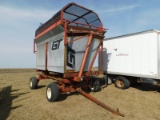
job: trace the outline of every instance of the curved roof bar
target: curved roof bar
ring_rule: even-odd
[[[35,36],[40,36],[38,35],[43,33],[42,32],[46,31],[51,26],[55,24],[59,23],[66,20],[67,22],[68,20],[68,25],[80,27],[90,28],[89,29],[103,28],[102,22],[101,21],[96,13],[91,10],[88,9],[73,2],[71,3],[70,3],[64,7],[59,11],[50,19],[45,23],[40,26],[36,31]]]

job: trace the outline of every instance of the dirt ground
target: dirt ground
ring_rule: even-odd
[[[125,117],[117,116],[107,111],[101,107],[97,105],[83,96],[77,93],[69,94],[64,94],[60,96],[59,101],[55,102],[48,102],[46,98],[46,88],[48,84],[52,82],[51,80],[43,80],[39,82],[39,87],[35,90],[31,90],[29,87],[29,81],[30,77],[38,75],[32,70],[19,70],[17,73],[12,70],[8,71],[0,70],[0,120],[46,120],[104,120],[160,120],[160,86],[155,86],[144,84],[129,88],[125,90],[121,90],[114,87],[114,85],[109,85],[100,91],[95,93],[91,92],[89,94],[93,96],[112,108],[119,108],[120,112],[124,113]]]

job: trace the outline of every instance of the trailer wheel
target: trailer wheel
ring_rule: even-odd
[[[58,86],[54,83],[52,83],[47,86],[46,95],[48,101],[51,102],[56,101],[58,99],[59,95],[59,90]]]
[[[121,76],[120,76],[116,78],[115,81],[115,85],[116,87],[121,89],[125,89],[130,87],[130,81],[127,79]]]
[[[30,88],[32,89],[36,89],[38,85],[38,79],[35,77],[31,77],[29,83]]]
[[[90,90],[93,92],[98,92],[99,91],[101,86],[99,80],[94,80],[90,82]]]

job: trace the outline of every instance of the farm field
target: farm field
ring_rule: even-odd
[[[93,96],[107,105],[114,109],[119,108],[120,112],[124,113],[125,117],[117,116],[113,114],[94,103],[83,96],[77,93],[67,94],[62,94],[57,102],[48,102],[46,98],[46,86],[52,82],[52,80],[43,80],[39,82],[39,87],[35,90],[31,90],[29,87],[29,79],[33,76],[38,76],[34,69],[0,69],[0,120],[46,120],[104,120],[160,120],[160,86],[155,86],[146,84],[142,84],[125,90],[116,89],[113,84],[108,86],[104,88],[99,92],[94,93],[90,92],[89,94]]]

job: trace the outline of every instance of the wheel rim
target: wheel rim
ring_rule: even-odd
[[[30,79],[30,87],[32,87],[32,81]]]
[[[90,88],[93,92],[94,88],[94,87],[90,87]]]
[[[51,99],[51,88],[48,88],[47,91],[47,98],[50,99]]]
[[[117,80],[116,82],[117,86],[121,88],[122,86],[123,88],[124,84],[122,80]]]

